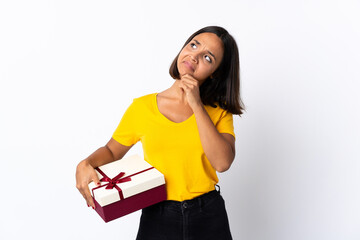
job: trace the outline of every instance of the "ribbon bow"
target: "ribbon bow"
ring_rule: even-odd
[[[94,190],[106,186],[105,190],[106,189],[112,189],[115,187],[118,191],[120,199],[123,200],[124,198],[122,191],[119,186],[115,185],[118,183],[121,183],[131,181],[131,177],[154,168],[155,167],[151,167],[146,169],[135,173],[128,176],[124,178],[120,178],[126,174],[124,172],[120,172],[118,175],[113,178],[112,179],[107,176],[100,168],[96,168],[96,170],[104,177],[100,179],[100,181],[105,182],[110,182],[107,184],[105,184],[101,186],[98,186],[92,189],[93,195],[94,197]]]
[[[123,177],[125,174],[125,172],[120,172],[118,175],[113,178],[112,179],[106,176],[100,179],[101,182],[109,182],[106,187],[106,189],[112,189],[117,185],[115,184],[131,181],[131,179],[130,177],[120,178]]]

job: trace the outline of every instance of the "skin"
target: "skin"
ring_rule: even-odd
[[[185,46],[179,54],[177,66],[180,74],[180,79],[177,79],[171,87],[162,92],[157,95],[158,108],[163,115],[173,122],[180,122],[185,121],[194,113],[202,146],[207,157],[214,169],[219,172],[223,172],[229,169],[235,157],[235,140],[232,135],[225,133],[219,133],[210,118],[201,101],[199,87],[219,66],[223,57],[223,45],[221,40],[214,33],[203,33],[194,37],[190,43]],[[112,139],[105,145],[97,150],[87,158],[79,163],[76,170],[76,186],[86,201],[88,206],[95,208],[88,185],[92,180],[99,185],[100,183],[94,168],[116,160],[120,159],[130,150],[132,146],[125,146]]]

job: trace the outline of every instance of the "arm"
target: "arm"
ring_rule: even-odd
[[[108,143],[104,146],[98,149],[87,158],[84,161],[88,163],[94,168],[98,167],[122,158],[130,149],[133,146],[126,146],[119,143],[115,140],[111,138]]]
[[[93,180],[98,186],[100,183],[94,168],[120,159],[130,150],[132,146],[126,146],[119,143],[115,139],[111,139],[105,146],[98,149],[88,157],[82,161],[77,165],[76,172],[76,186],[85,199],[88,206],[95,208],[95,206],[92,198],[90,192],[88,185]]]
[[[219,172],[223,172],[229,169],[235,157],[235,141],[234,137],[230,134],[224,133],[219,133],[211,120],[202,103],[200,98],[199,87],[199,82],[190,75],[184,75],[179,83],[186,95],[188,103],[192,109],[194,113],[196,120],[202,146],[207,157],[214,169]]]
[[[229,169],[235,157],[235,141],[234,137],[230,134],[226,133],[219,133],[210,118],[203,105],[199,104],[193,109],[197,124],[201,142],[205,153],[208,159],[215,170],[219,172],[223,172]]]

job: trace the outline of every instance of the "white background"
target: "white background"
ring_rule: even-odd
[[[2,0],[0,4],[0,122],[1,197],[0,239],[105,239],[134,239],[137,231],[140,211],[106,224],[93,210],[88,208],[75,187],[75,170],[77,163],[109,140],[123,113],[134,97],[165,90],[174,82],[168,73],[169,66],[187,38],[198,29],[210,25],[222,25],[233,35],[239,45],[241,68],[241,94],[247,110],[241,117],[234,116],[237,156],[230,170],[219,175],[222,194],[225,199],[234,239],[255,240],[360,240],[360,126],[360,97],[358,93],[360,76],[360,4],[358,0],[326,1],[289,1],[285,0],[261,1],[109,1],[74,0],[50,1],[30,1]],[[141,145],[137,144],[129,153],[142,153]]]

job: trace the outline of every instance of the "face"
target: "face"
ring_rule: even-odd
[[[223,57],[223,44],[220,38],[216,34],[212,33],[201,33],[193,38],[182,50],[178,56],[177,65],[180,77],[186,74],[189,74],[201,83],[207,79],[217,69],[221,62]]]

